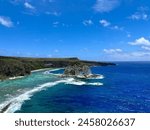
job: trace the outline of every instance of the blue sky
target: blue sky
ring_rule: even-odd
[[[37,57],[79,57],[80,59],[102,61],[140,61],[138,60],[145,61],[150,60],[150,0],[37,0],[0,0],[0,55],[9,56]]]

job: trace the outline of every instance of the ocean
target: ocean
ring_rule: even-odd
[[[63,79],[58,76],[59,74],[63,73],[63,69],[49,70],[42,70],[37,72],[33,72],[31,75],[21,78],[3,81],[0,82],[0,111],[7,106],[5,112],[8,113],[149,113],[150,111],[150,62],[117,62],[117,66],[95,67],[91,68],[93,74],[102,74],[103,76],[98,79],[88,79],[76,80],[72,78]]]

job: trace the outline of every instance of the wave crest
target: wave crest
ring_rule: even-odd
[[[24,93],[16,97],[12,97],[14,98],[7,100],[9,101],[6,101],[1,104],[0,105],[0,112],[3,113],[13,113],[18,110],[20,110],[22,105],[25,101],[30,100],[34,93],[39,92],[46,89],[47,88],[52,87],[58,84],[63,83],[68,84],[81,86],[84,85],[89,85],[100,86],[104,84],[99,82],[93,83],[87,83],[83,81],[76,80],[73,78],[66,78],[68,79],[64,79],[57,81],[53,82],[49,82],[38,86],[39,87],[36,87],[31,90],[27,91]]]
[[[68,80],[63,80],[52,82],[47,83],[40,85],[37,87],[33,88],[33,89],[26,92],[22,94],[17,97],[14,97],[14,98],[10,100],[9,98],[9,100],[4,102],[5,103],[0,104],[0,112],[5,113],[12,113],[16,111],[21,109],[21,107],[24,102],[24,101],[29,100],[30,100],[30,99],[33,95],[34,93],[44,90],[46,88],[52,87],[60,83],[69,82],[73,80],[74,79],[66,79]],[[9,108],[8,106],[9,104]]]

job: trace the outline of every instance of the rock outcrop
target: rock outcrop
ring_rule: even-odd
[[[64,74],[60,77],[68,77],[83,78],[96,78],[100,76],[101,75],[92,74],[90,67],[84,64],[77,64],[79,65],[75,64],[73,65],[67,66],[64,71]]]
[[[91,71],[89,67],[86,65],[80,66],[82,65],[72,65],[74,66],[69,66],[65,68],[64,75],[69,76],[82,76],[87,77],[85,76],[91,75]]]
[[[10,57],[0,56],[0,80],[4,80],[10,77],[22,76],[29,75],[31,72],[33,70],[47,68],[62,68],[66,67],[65,72],[66,75],[78,75],[82,74],[85,77],[90,75],[90,70],[89,66],[101,66],[116,65],[113,63],[104,62],[88,61],[84,61],[79,59],[75,57],[71,58],[36,58],[18,57]],[[74,66],[75,65],[77,66]]]

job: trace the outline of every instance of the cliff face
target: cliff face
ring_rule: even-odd
[[[69,76],[76,76],[80,75],[85,76],[92,74],[91,73],[90,67],[86,65],[76,65],[76,64],[72,66],[68,66],[65,68],[64,75]]]
[[[88,66],[99,66],[116,65],[112,63],[99,62],[89,61],[84,61],[80,60],[77,58],[30,58],[12,57],[8,57],[0,56],[0,79],[4,79],[10,77],[18,76],[22,76],[27,75],[31,73],[31,70],[33,70],[45,68],[52,68],[67,67],[67,66],[78,62],[79,63],[83,63],[87,65]]]

